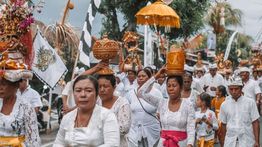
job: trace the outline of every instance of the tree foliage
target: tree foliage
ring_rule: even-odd
[[[175,28],[171,29],[171,32],[167,34],[170,38],[171,39],[182,38],[186,39],[192,35],[195,35],[200,30],[204,27],[204,23],[203,19],[210,5],[209,0],[175,0],[177,1],[173,1],[171,5],[170,5],[177,13],[180,17],[181,21],[181,28],[177,29]]]
[[[152,4],[156,0],[115,0],[113,1],[109,0],[105,0],[101,3],[101,7],[99,8],[99,12],[106,16],[103,21],[103,28],[102,33],[108,32],[109,37],[117,40],[121,40],[121,38],[125,31],[136,31],[137,27],[136,23],[135,14],[150,1]],[[167,33],[170,39],[182,38],[186,38],[194,34],[204,26],[203,19],[204,15],[208,8],[209,4],[209,0],[175,0],[169,5],[177,12],[181,19],[181,29],[171,29],[171,33]],[[125,22],[123,26],[119,27],[118,16],[120,12],[124,17]],[[120,28],[124,28],[121,31]]]
[[[222,3],[217,3],[216,5],[212,6],[206,18],[207,24],[214,28],[214,33],[217,35],[224,32],[225,28],[225,27],[230,26],[241,26],[242,20],[242,16],[243,14],[241,10],[239,9],[234,9],[228,2],[224,2]],[[221,8],[224,8],[224,12],[225,26],[223,26],[220,24],[221,18]]]

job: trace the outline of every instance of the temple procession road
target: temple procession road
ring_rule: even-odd
[[[49,132],[45,133],[47,132],[41,132],[40,135],[42,143],[42,147],[52,147],[53,144],[56,137],[57,131],[58,133],[59,126],[57,122],[57,118],[55,115],[53,118],[52,116],[51,124],[52,128]],[[262,118],[260,118],[260,131],[262,134]],[[262,143],[262,135],[260,135],[260,143]],[[216,144],[215,147],[220,147],[220,145]]]

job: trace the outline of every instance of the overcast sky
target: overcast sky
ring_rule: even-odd
[[[243,27],[233,28],[239,30],[240,32],[245,33],[253,37],[256,41],[258,33],[260,30],[262,32],[262,0],[226,0],[232,4],[233,8],[237,8],[242,10],[244,14],[243,19]],[[62,14],[63,14],[63,10],[67,2],[67,0],[45,0],[45,5],[43,11],[39,14],[35,14],[36,19],[43,21],[45,24],[49,24],[54,23],[61,20]],[[81,29],[82,29],[83,24],[87,11],[88,6],[90,0],[71,0],[74,4],[75,6],[74,10],[70,11],[68,20],[70,24]],[[101,20],[102,16],[98,14],[94,21],[94,28],[92,33],[96,36],[98,36],[99,31],[101,28]],[[260,16],[261,18],[259,21]],[[262,40],[262,38],[259,39]]]

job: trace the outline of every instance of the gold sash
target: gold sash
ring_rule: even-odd
[[[25,140],[25,136],[11,137],[13,136],[0,136],[0,147],[4,147],[8,146],[13,147],[23,147],[23,144]]]
[[[197,142],[197,147],[214,147],[214,139],[212,139],[207,141],[206,142],[204,137],[200,137],[198,141]]]

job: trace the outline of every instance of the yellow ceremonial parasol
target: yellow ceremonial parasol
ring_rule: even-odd
[[[167,5],[161,0],[157,0],[157,1],[150,5],[146,6],[143,8],[135,15],[137,19],[137,24],[148,25],[152,25],[169,27],[173,27],[180,28],[180,19],[176,12],[170,7]]]

